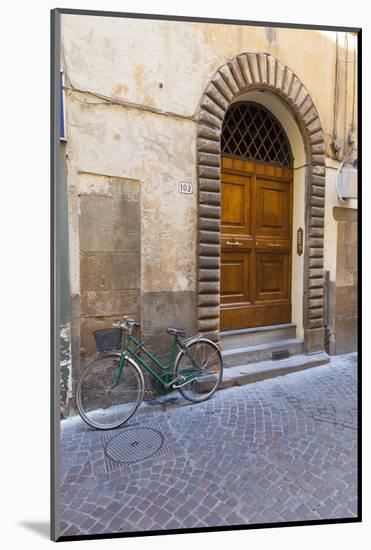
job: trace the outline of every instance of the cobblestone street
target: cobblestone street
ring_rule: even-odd
[[[62,422],[61,437],[61,479],[60,496],[61,536],[218,526],[355,517],[357,513],[357,438],[356,353],[332,358],[331,364],[256,383],[217,392],[210,401],[192,405],[176,393],[143,406],[126,427],[106,433],[92,430],[77,417]],[[136,427],[151,427],[161,438],[162,445],[155,456],[133,464],[120,464],[106,457],[103,449],[112,438]]]

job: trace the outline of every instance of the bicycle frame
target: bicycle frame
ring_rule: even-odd
[[[174,336],[170,351],[169,360],[167,364],[163,364],[150,352],[145,348],[143,342],[139,342],[136,338],[129,333],[126,338],[125,347],[121,355],[117,373],[112,388],[118,385],[125,363],[126,359],[131,356],[160,383],[167,389],[176,382],[178,377],[172,377],[172,368],[176,355],[177,347],[181,348],[188,357],[195,368],[199,371],[199,368],[188,351],[186,346],[179,340],[177,336]],[[148,358],[160,369],[165,373],[162,375],[158,375],[144,359],[138,355],[139,349]],[[195,373],[192,374],[187,382],[191,381],[195,377]],[[135,348],[131,349],[129,344],[134,344]],[[171,376],[171,380],[167,381],[166,380],[169,376]]]

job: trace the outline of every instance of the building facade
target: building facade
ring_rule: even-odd
[[[168,326],[180,326],[192,333],[200,332],[223,345],[226,366],[270,360],[277,353],[321,358],[357,349],[357,217],[356,168],[357,151],[357,36],[352,33],[187,22],[61,15],[61,60],[66,134],[65,155],[68,220],[69,288],[70,321],[68,329],[71,350],[67,385],[70,398],[78,375],[96,353],[92,331],[108,327],[125,313],[141,321],[141,336],[157,351],[166,353]]]

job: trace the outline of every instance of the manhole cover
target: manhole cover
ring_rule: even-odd
[[[105,468],[107,474],[124,469],[129,466],[171,452],[161,427],[156,420],[147,421],[144,423],[137,422],[129,426],[113,432],[106,432],[101,434],[102,451],[104,456]]]
[[[159,452],[164,443],[164,435],[158,430],[147,427],[138,427],[136,428],[127,429],[123,432],[109,440],[105,447],[105,454],[112,461],[121,463],[130,464],[141,461],[153,456]]]

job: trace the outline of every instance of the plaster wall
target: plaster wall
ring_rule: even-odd
[[[139,20],[102,17],[62,15],[63,64],[73,84],[78,88],[97,92],[108,97],[113,97],[188,116],[194,114],[209,79],[224,62],[243,52],[263,52],[271,54],[291,69],[306,86],[319,112],[324,132],[330,140],[332,134],[334,102],[336,45],[336,33],[297,29],[270,28],[220,24]],[[341,138],[344,130],[344,117],[347,113],[346,126],[350,128],[353,105],[352,99],[355,36],[338,32],[340,71],[337,131]],[[345,76],[348,83],[347,103],[345,112]],[[346,62],[346,41],[348,41],[348,66]]]
[[[262,51],[270,53],[289,66],[306,85],[317,108],[326,136],[332,135],[335,65],[335,33],[290,29],[275,29],[274,33],[265,28],[193,23],[137,20],[84,16],[62,15],[62,65],[66,73],[66,84],[107,96],[184,115],[193,115],[209,78],[222,63],[243,51]],[[174,117],[132,110],[120,106],[92,105],[99,99],[74,92],[67,95],[68,150],[74,154],[69,158],[78,170],[142,180],[143,220],[147,229],[160,221],[165,235],[171,230],[183,232],[185,218],[192,216],[195,205],[195,195],[178,200],[177,182],[182,180],[195,181],[195,122]],[[167,262],[162,261],[162,245],[152,257],[153,265],[143,272],[142,284],[149,286],[151,290],[165,290],[171,272],[171,285],[174,290],[193,288],[192,273],[181,274],[182,261],[177,265],[172,252],[166,251]],[[348,128],[351,124],[352,104],[352,64],[348,70]],[[150,231],[142,231],[149,238],[143,247],[143,254],[150,253],[156,235]],[[340,91],[340,104],[338,110],[338,122],[339,132],[343,125],[344,102]],[[349,61],[353,59],[354,37],[349,36]],[[340,55],[344,57],[344,33],[339,33]],[[153,275],[169,261],[169,266],[159,278]],[[190,234],[184,248],[192,247]],[[331,202],[335,199],[332,186],[328,192],[332,194]]]
[[[196,283],[196,228],[197,194],[178,195],[178,181],[192,182],[196,189],[195,131],[195,123],[134,111],[127,111],[118,106],[84,105],[79,96],[67,98],[67,117],[68,137],[70,238],[73,243],[70,249],[70,267],[72,306],[75,313],[73,327],[73,359],[75,379],[85,363],[92,359],[95,345],[90,332],[109,325],[122,314],[131,314],[143,320],[143,336],[150,337],[157,327],[156,336],[172,323],[184,326],[191,331],[195,331],[194,298]],[[131,211],[116,207],[120,185],[124,183],[139,187],[140,266],[133,271],[134,260],[128,254],[123,260],[122,243]],[[108,267],[97,263],[96,256],[102,257],[104,250],[125,263],[115,266],[110,255]],[[96,207],[86,208],[89,197],[107,201],[107,206],[97,211]],[[98,280],[103,274],[104,268],[110,269],[112,282],[103,289]],[[140,289],[142,301],[135,295],[129,304],[128,290]],[[106,296],[107,306],[102,309],[102,291],[115,292],[115,296]],[[171,306],[170,293],[178,293],[176,303]],[[109,230],[103,239],[102,234],[108,224]],[[97,298],[93,309],[92,296]]]
[[[109,178],[120,178],[137,183],[140,188],[140,268],[141,316],[145,324],[144,332],[150,335],[172,322],[195,329],[194,315],[196,284],[197,203],[196,154],[197,124],[194,116],[208,82],[218,68],[229,59],[243,52],[264,52],[272,54],[295,73],[306,86],[318,111],[324,131],[327,157],[325,231],[325,269],[329,269],[332,280],[336,279],[336,227],[331,209],[338,203],[334,186],[334,172],[339,163],[331,158],[330,142],[333,132],[336,47],[335,34],[295,29],[268,29],[257,27],[67,15],[62,15],[62,52],[61,65],[64,72],[66,111],[67,143],[70,277],[72,303],[72,353],[75,365],[79,364],[81,342],[80,325],[81,311],[80,244],[80,194],[98,192],[97,176],[104,179],[109,195]],[[294,202],[294,236],[304,217],[304,149],[296,122],[283,105],[273,97],[255,92],[260,102],[266,105],[280,120],[289,136],[295,159]],[[355,36],[339,33],[339,98],[335,131],[341,139],[351,127],[357,111],[353,108],[353,79]],[[293,257],[293,317],[302,335],[302,289],[303,257]],[[178,182],[193,183],[193,194],[186,195],[178,193]],[[118,223],[113,230],[118,236],[125,226]],[[349,47],[347,64],[345,47],[346,39]],[[87,184],[86,174],[94,175]],[[345,95],[345,80],[348,85]]]

